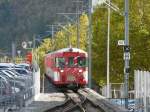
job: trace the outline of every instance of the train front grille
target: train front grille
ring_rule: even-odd
[[[67,81],[75,81],[75,76],[71,75],[68,75],[67,77]]]

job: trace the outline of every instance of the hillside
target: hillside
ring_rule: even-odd
[[[75,12],[76,10],[76,3],[71,0],[0,0],[0,40],[1,38],[0,45],[0,49],[4,50],[5,51],[10,51],[11,49],[11,43],[13,40],[17,44],[17,48],[20,47],[20,43],[25,40],[31,40],[33,36],[33,34],[38,35],[43,33],[48,30],[50,30],[50,28],[46,27],[46,25],[58,22],[59,21],[60,22],[66,20],[62,16],[55,13],[68,12]]]

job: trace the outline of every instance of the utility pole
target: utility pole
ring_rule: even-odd
[[[79,30],[80,26],[79,13],[79,0],[78,0],[76,6],[76,13],[77,23],[76,21],[77,25],[77,48],[80,48],[80,34]]]
[[[89,60],[88,65],[88,86],[90,89],[92,85],[91,84],[91,77],[92,71],[91,66],[92,60],[91,59],[92,55],[91,57],[92,53],[91,55],[92,51],[91,53],[92,44],[91,46],[92,42],[92,25],[91,27],[92,23],[92,0],[87,1],[89,2],[88,6],[89,18],[89,22],[88,35],[89,39],[88,37],[88,55],[89,59],[88,62]]]
[[[107,39],[107,98],[111,97],[110,96],[110,72],[109,74],[110,70],[110,55],[109,57],[110,51],[110,7],[108,7],[108,26]],[[109,4],[110,6],[110,0],[108,0]]]
[[[54,26],[57,26],[55,25],[51,24],[53,25],[47,25],[51,27],[51,31],[47,31],[47,32],[51,32],[52,45],[53,47],[52,46],[53,51],[55,47],[54,44]]]
[[[52,38],[52,43],[53,49],[52,47],[53,51],[55,49],[55,45],[54,42],[55,44],[54,35],[55,32],[54,27],[57,27],[59,25],[51,24],[53,25],[48,25],[46,26],[51,27],[51,31],[47,31],[47,32],[51,32],[52,35],[51,40]]]
[[[36,39],[34,34],[33,39],[33,47],[35,50],[36,46]]]
[[[54,25],[52,25],[51,27],[52,35],[52,39],[54,36]]]
[[[76,31],[77,35],[76,46],[78,48],[80,48],[80,15],[82,14],[80,6],[81,8],[83,5],[83,1],[81,0],[74,0],[76,1],[72,1],[76,3],[76,12],[74,13],[56,13],[59,14],[64,15],[64,17],[73,23],[77,24],[76,25],[77,33]],[[74,20],[68,16],[66,15],[75,15],[76,19],[77,20]]]
[[[73,35],[67,28],[59,23],[58,26],[59,26],[64,30],[67,32],[67,43],[68,47],[71,47],[71,43],[69,34]]]
[[[129,39],[129,1],[127,0],[125,0],[125,14],[124,12],[125,16],[124,14],[125,18],[125,38],[124,42],[125,40],[124,51],[124,61],[125,61],[124,65],[125,63],[124,67],[125,65],[124,72],[124,78],[125,90],[125,94],[124,92],[125,96],[124,94],[125,98],[125,108],[128,108],[128,80],[130,68],[129,67],[130,54]]]
[[[71,46],[70,35],[69,34],[73,35],[71,33],[66,30],[65,30],[67,34],[67,39],[66,37],[67,41],[66,39],[67,43],[67,44],[69,48],[73,46]],[[63,27],[63,29],[64,29],[64,28]]]
[[[16,46],[14,42],[12,42],[12,57],[13,63],[15,63],[16,51]]]
[[[36,46],[36,42],[35,35],[33,35],[33,42],[31,44],[34,43],[33,44],[33,46],[31,45],[30,48],[32,51],[32,64],[34,64],[36,60],[35,50]]]
[[[51,26],[52,35],[52,39],[53,51],[55,47],[54,46],[54,25]]]

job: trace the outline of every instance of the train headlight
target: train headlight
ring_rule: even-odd
[[[54,81],[59,81],[60,79],[60,74],[58,72],[54,72]]]
[[[84,79],[87,83],[88,81],[88,71],[84,71],[83,74]]]
[[[61,73],[65,71],[64,70],[60,70]]]
[[[82,72],[82,70],[79,70],[79,72]]]

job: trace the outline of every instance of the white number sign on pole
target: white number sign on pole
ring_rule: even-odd
[[[118,40],[118,45],[120,46],[124,46],[125,44],[124,45],[124,40]]]
[[[27,42],[23,41],[25,42],[22,42],[22,46],[25,50],[27,47]]]

